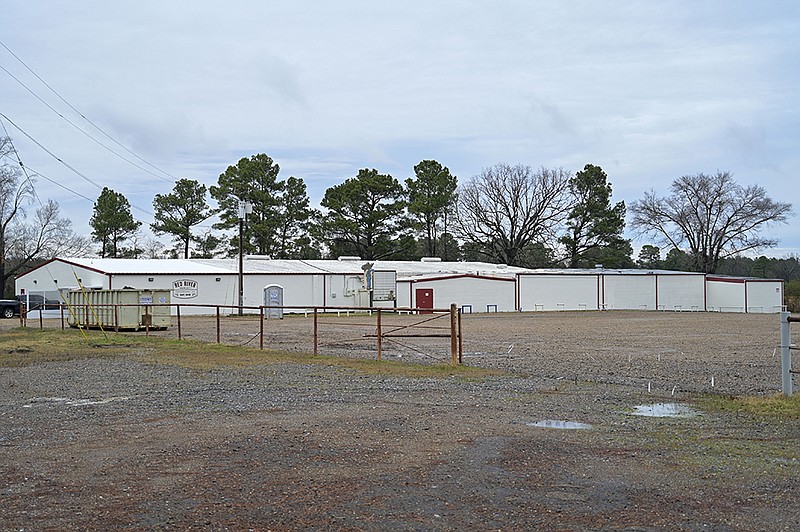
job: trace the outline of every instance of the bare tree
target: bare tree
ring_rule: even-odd
[[[164,244],[156,239],[154,238],[145,238],[141,245],[142,251],[144,258],[151,259],[157,259],[164,258]]]
[[[0,138],[0,220],[0,281],[4,293],[7,283],[15,274],[39,261],[48,259],[63,253],[68,253],[73,256],[87,255],[89,248],[88,240],[74,234],[69,219],[61,218],[58,204],[51,200],[44,203],[27,219],[27,208],[35,199],[34,181],[26,176],[24,180],[19,165],[12,159],[13,147],[10,138]]]
[[[60,207],[54,200],[49,200],[34,212],[30,223],[26,223],[22,220],[17,220],[9,229],[7,236],[8,254],[17,261],[28,262],[38,259],[46,259],[65,254],[75,257],[84,256],[91,254],[92,242],[87,238],[76,235],[73,231],[71,220],[60,217]]]
[[[457,236],[491,260],[502,262],[511,265],[519,265],[523,250],[528,244],[535,243],[552,246],[572,205],[568,187],[569,173],[561,168],[532,170],[529,166],[519,165],[498,164],[471,178],[459,191],[455,224]]]
[[[21,172],[19,166],[11,162],[10,156],[13,152],[13,147],[10,138],[4,136],[0,141],[0,157],[2,161],[0,165],[0,279],[4,292],[7,279],[13,275],[18,269],[9,263],[9,238],[15,223],[19,217],[24,216],[24,205],[30,202],[33,192],[32,183],[28,180],[20,181]]]
[[[713,175],[699,174],[682,176],[672,183],[670,196],[658,197],[653,190],[647,193],[644,198],[631,204],[632,221],[631,226],[643,234],[652,234],[671,247],[688,250],[697,271],[712,273],[718,269],[720,259],[729,257],[745,251],[757,250],[777,245],[777,240],[761,236],[759,232],[776,223],[785,223],[792,212],[792,204],[773,201],[762,187],[755,185],[744,187],[736,183],[729,172],[718,172]]]

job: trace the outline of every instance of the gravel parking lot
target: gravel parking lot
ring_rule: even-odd
[[[0,366],[0,528],[7,530],[143,528],[410,530],[562,529],[567,530],[793,530],[800,528],[800,420],[703,409],[705,394],[766,396],[780,392],[779,321],[777,315],[635,312],[480,314],[463,316],[465,364],[501,370],[500,374],[477,379],[454,376],[416,378],[368,374],[323,363],[262,363],[201,369],[154,361],[133,349],[122,355]],[[321,355],[375,357],[370,316],[331,317],[321,327]],[[449,360],[449,342],[441,338],[407,338],[383,346],[386,360],[430,363]],[[310,320],[295,317],[265,323],[267,348],[309,350]],[[222,342],[258,347],[258,320],[226,320],[222,326]],[[635,406],[672,402],[694,408],[695,415],[667,418],[632,415]],[[215,342],[214,318],[191,318],[181,324],[183,336]],[[417,316],[386,317],[385,326],[408,326]],[[158,334],[175,337],[174,327]]]

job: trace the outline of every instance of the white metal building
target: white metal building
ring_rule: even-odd
[[[398,306],[418,308],[448,308],[453,302],[464,312],[507,312],[517,310],[516,301],[516,275],[504,277],[472,274],[453,274],[442,276],[419,276],[411,278],[402,278],[397,280]]]
[[[411,302],[403,299],[397,278],[416,279],[449,276],[475,278],[507,277],[506,284],[510,286],[511,300],[496,309],[514,310],[514,275],[522,269],[477,262],[406,261],[376,261],[371,263],[355,258],[340,260],[271,260],[257,256],[249,256],[243,262],[243,305],[251,306],[265,305],[265,288],[276,285],[283,289],[283,304],[288,307],[328,307],[409,306]],[[170,289],[172,303],[203,306],[182,308],[182,314],[214,312],[213,305],[238,306],[238,259],[156,259],[152,260],[77,258],[56,258],[16,278],[16,293],[41,293],[56,300],[61,292],[83,287],[87,289]],[[437,308],[449,307],[450,303],[472,305],[477,310],[486,304],[477,294],[462,288],[459,301],[450,301],[446,291],[436,296]],[[390,279],[392,283],[383,294],[387,297],[376,298],[374,291],[366,290],[367,270],[371,271],[370,280]],[[447,287],[451,295],[460,291]],[[443,291],[445,285],[439,283],[436,288]]]
[[[708,311],[760,313],[774,313],[779,312],[783,309],[784,301],[783,285],[781,281],[752,278],[722,277],[708,276],[706,280],[706,286],[708,297]]]
[[[705,310],[705,274],[667,271],[621,270],[594,269],[590,270],[537,270],[519,275],[519,309],[534,311],[573,310]]]
[[[419,261],[376,261],[372,263],[353,257],[336,260],[273,260],[251,255],[243,261],[243,305],[255,307],[266,304],[267,288],[277,285],[282,291],[283,306],[292,307],[396,307],[447,308],[453,303],[466,312],[485,312],[638,309],[647,310],[683,310],[739,312],[779,312],[783,304],[783,282],[779,280],[717,277],[696,273],[664,271],[591,269],[585,270],[533,270],[479,262],[444,262],[430,259]],[[180,313],[213,313],[216,305],[232,307],[238,305],[239,283],[238,259],[145,260],[84,258],[55,258],[19,276],[16,281],[17,293],[42,294],[49,299],[59,299],[59,293],[82,286],[86,289],[118,289],[128,287],[142,290],[165,289],[171,293],[171,302],[199,306],[182,308]]]

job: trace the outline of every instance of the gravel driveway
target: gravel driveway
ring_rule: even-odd
[[[633,312],[570,312],[509,315],[468,315],[463,318],[465,364],[501,369],[503,374],[475,380],[460,377],[416,378],[370,375],[321,363],[269,363],[204,370],[154,362],[136,351],[117,356],[0,367],[0,529],[149,529],[523,530],[800,530],[800,421],[702,410],[702,394],[769,395],[780,391],[779,323],[777,315]],[[338,320],[322,331],[326,353],[374,357],[374,340],[359,333],[372,319],[362,316]],[[418,339],[385,346],[386,360],[447,361],[449,345],[440,339]],[[308,350],[309,322],[298,317],[267,323],[268,346]],[[693,406],[698,415],[678,417],[632,416],[633,407],[664,402]],[[226,321],[223,342],[251,344],[257,321]],[[214,341],[213,319],[197,318],[183,325],[186,336]],[[550,428],[547,420],[574,423],[587,428]],[[386,323],[404,324],[415,317],[394,317]]]

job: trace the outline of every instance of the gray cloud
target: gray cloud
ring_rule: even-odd
[[[283,174],[307,178],[313,201],[318,201],[326,188],[368,166],[404,179],[422,158],[436,158],[464,179],[499,161],[580,169],[588,161],[606,168],[617,198],[630,202],[652,187],[665,193],[671,180],[683,174],[720,169],[732,170],[743,183],[759,182],[774,196],[800,205],[800,190],[785,185],[794,179],[800,135],[797,101],[800,9],[795,2],[768,3],[755,8],[748,2],[514,2],[286,2],[161,2],[154,1],[13,3],[0,21],[1,39],[65,97],[131,148],[172,174],[214,184],[219,173],[242,157],[265,151],[281,164]],[[132,201],[150,206],[153,194],[169,190],[169,184],[138,172],[77,133],[0,71],[3,111],[78,169],[99,182],[132,195]],[[11,132],[26,162],[65,182],[80,182],[20,134]],[[76,229],[87,231],[85,203],[41,182],[42,195],[57,198],[66,214],[74,213]],[[1,48],[0,62],[70,118],[80,121]],[[787,227],[781,234],[783,249],[800,251],[800,233]],[[82,193],[97,196],[88,184],[78,183]]]

